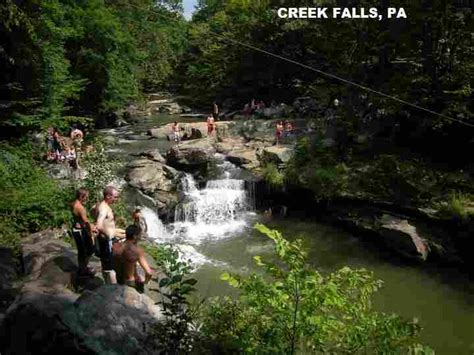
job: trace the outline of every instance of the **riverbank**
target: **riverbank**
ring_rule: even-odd
[[[352,214],[356,199],[324,201],[315,199],[314,191],[300,186],[283,185],[271,184],[265,179],[265,170],[269,167],[268,158],[278,173],[283,172],[291,161],[292,155],[274,153],[294,151],[294,146],[289,144],[278,147],[271,145],[273,121],[247,121],[250,128],[262,123],[269,134],[262,133],[257,129],[249,128],[249,132],[256,132],[259,137],[253,141],[233,133],[242,131],[239,121],[221,122],[228,127],[218,130],[218,136],[214,139],[204,138],[182,142],[182,149],[175,149],[165,136],[153,137],[145,133],[157,122],[166,131],[168,122],[174,121],[177,116],[164,116],[158,119],[147,119],[133,126],[126,126],[100,131],[109,140],[116,143],[112,146],[106,146],[105,150],[118,159],[120,167],[119,178],[125,176],[130,188],[134,190],[131,195],[126,194],[126,201],[130,208],[135,205],[151,206],[151,215],[160,210],[156,204],[160,204],[169,210],[161,215],[165,224],[158,229],[152,229],[161,237],[156,240],[160,242],[172,241],[183,249],[187,258],[198,264],[195,274],[199,281],[198,287],[202,295],[228,294],[229,288],[217,286],[217,280],[223,269],[245,275],[252,269],[252,257],[263,254],[271,258],[272,246],[250,230],[251,224],[262,219],[287,232],[289,239],[304,235],[305,243],[325,240],[325,230],[336,243],[330,248],[323,243],[310,247],[310,252],[315,249],[326,250],[328,264],[321,265],[323,269],[329,271],[331,262],[337,250],[345,249],[355,251],[352,257],[341,255],[342,265],[371,268],[394,268],[381,278],[388,278],[386,282],[406,277],[406,269],[411,264],[404,262],[392,264],[393,250],[378,263],[361,265],[359,258],[363,254],[362,249],[353,248],[354,239],[351,235],[318,223],[314,224],[292,218],[300,213],[308,213],[308,217],[339,216],[340,212],[330,212],[329,206],[349,207],[348,217]],[[236,147],[254,152],[256,159],[253,167],[243,160],[238,168],[232,165],[232,160],[239,162],[232,154],[218,153],[219,144],[232,149]],[[387,309],[409,309],[417,302],[410,302],[408,295],[403,295],[404,304],[393,304],[388,296],[381,302],[389,305]],[[256,208],[261,211],[271,209],[273,216],[252,213],[251,203],[239,204],[250,196],[251,190],[255,192]],[[444,304],[450,304],[454,320],[465,305],[461,302],[450,303],[449,299],[444,299]],[[443,298],[446,291],[437,282],[425,281],[430,294],[437,289],[443,290],[438,297]],[[216,221],[233,224],[239,228],[226,230],[211,227]],[[395,212],[396,207],[391,208],[379,203],[377,208],[396,214],[400,219],[400,211]],[[427,277],[422,268],[417,267],[412,280]],[[174,206],[161,198],[168,193],[176,197]],[[421,296],[424,290],[411,288],[411,292],[426,300],[429,296]],[[430,330],[431,338],[443,338],[436,330]],[[194,122],[183,123],[184,133],[189,128],[193,128]],[[431,321],[438,325],[443,322],[435,316]],[[467,343],[463,340],[457,345],[464,350]],[[370,249],[375,256],[383,249]],[[362,199],[359,206],[365,206],[368,200]],[[367,239],[367,244],[374,246],[373,240]],[[247,221],[240,212],[251,217]],[[342,221],[332,220],[341,227]],[[373,209],[368,215],[373,217],[375,213]],[[403,311],[408,317],[413,313]],[[154,214],[155,222],[160,220]],[[419,318],[425,318],[422,311]],[[352,241],[348,245],[343,240]],[[399,274],[394,271],[400,267]],[[314,234],[307,231],[319,231]],[[242,206],[241,211],[235,206]],[[464,296],[457,295],[458,300]],[[239,144],[233,145],[236,140]]]

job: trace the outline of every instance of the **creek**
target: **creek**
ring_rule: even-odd
[[[422,266],[408,263],[336,227],[311,221],[285,218],[265,222],[270,227],[280,230],[287,239],[301,238],[308,249],[310,262],[323,273],[330,272],[347,265],[353,268],[365,268],[374,272],[375,277],[384,281],[384,286],[375,296],[374,307],[387,313],[394,312],[406,317],[416,317],[424,328],[420,337],[420,342],[431,346],[439,354],[474,354],[474,286],[469,278],[455,269],[426,264]],[[190,259],[195,268],[194,277],[199,281],[197,285],[200,298],[232,294],[233,290],[219,279],[221,272],[228,271],[245,274],[256,270],[252,257],[258,255],[271,258],[273,254],[273,244],[271,240],[252,229],[253,224],[263,220],[263,215],[255,210],[252,191],[242,178],[242,171],[218,156],[217,160],[218,176],[206,182],[205,186],[199,186],[189,174],[184,175],[181,182],[184,200],[175,210],[175,222],[164,226],[154,211],[145,208],[143,212],[151,235],[159,242],[171,242],[181,250],[183,259]],[[158,115],[147,119],[133,126],[104,130],[101,134],[115,136],[119,143],[110,149],[110,154],[124,161],[130,160],[130,154],[143,152],[148,149],[158,149],[164,154],[171,143],[164,139],[149,139],[145,134],[150,127],[175,121],[176,116]]]

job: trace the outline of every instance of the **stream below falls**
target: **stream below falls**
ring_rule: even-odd
[[[430,345],[438,354],[474,354],[474,286],[468,277],[453,269],[431,265],[412,265],[372,246],[341,229],[308,220],[288,219],[278,219],[266,223],[270,227],[280,230],[287,239],[301,238],[308,249],[310,262],[322,272],[330,272],[342,267],[365,268],[374,272],[375,277],[384,281],[384,286],[375,296],[374,305],[377,309],[387,312],[394,312],[409,318],[417,317],[423,328],[419,342]],[[239,169],[217,156],[220,175],[199,188],[190,174],[183,175],[181,183],[184,200],[175,210],[175,223],[164,225],[152,209],[144,208],[143,213],[148,225],[149,233],[158,242],[169,242],[180,248],[183,259],[190,259],[195,268],[194,276],[198,281],[197,286],[200,298],[232,294],[233,290],[219,279],[221,272],[228,271],[245,274],[255,270],[253,256],[273,257],[273,241],[253,230],[253,224],[263,220],[262,214],[254,210],[252,192],[241,176]],[[118,138],[118,144],[110,149],[110,154],[126,162],[131,159],[130,154],[157,148],[164,154],[171,144],[164,139],[146,140],[146,132],[150,127],[175,121],[176,116],[160,115],[146,119],[137,125],[101,131],[103,135],[111,135]],[[143,136],[143,139],[126,139],[131,136]]]

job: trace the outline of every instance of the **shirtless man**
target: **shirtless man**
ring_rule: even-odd
[[[87,200],[89,196],[89,192],[85,189],[81,188],[76,191],[76,199],[71,204],[71,210],[73,218],[72,234],[76,243],[78,254],[78,258],[79,276],[93,276],[95,271],[87,266],[90,258],[94,252],[94,243],[93,232],[95,232],[95,228],[89,221],[84,204]]]
[[[117,201],[119,197],[119,193],[117,189],[111,186],[107,186],[103,192],[103,200],[98,203],[95,208],[96,214],[96,227],[99,233],[97,238],[102,268],[103,276],[106,283],[112,284],[116,284],[116,277],[112,262],[112,243],[117,238],[124,238],[124,230],[115,227],[114,215],[110,206]]]
[[[137,246],[140,233],[140,229],[136,225],[131,225],[125,230],[126,238],[125,243],[116,244],[114,247],[114,259],[115,269],[117,273],[119,282],[128,286],[136,288],[139,292],[143,290],[144,285],[148,283],[152,276],[152,271],[145,257],[143,249]],[[145,278],[143,279],[140,277],[137,271],[137,262],[145,272]]]
[[[215,128],[215,120],[213,116],[211,115],[210,114],[207,118],[207,134],[208,136],[212,136],[213,133]]]

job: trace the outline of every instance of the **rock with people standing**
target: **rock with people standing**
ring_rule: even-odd
[[[199,139],[182,142],[178,147],[172,147],[167,153],[167,163],[172,166],[179,169],[187,170],[200,167],[205,166],[212,160],[216,151],[214,144],[214,140],[211,138],[202,138],[204,139]]]
[[[75,277],[77,271],[76,256],[70,245],[63,240],[63,230],[49,230],[29,235],[22,239],[22,258],[24,263],[25,275],[15,300],[8,309],[0,326],[0,354],[58,353],[79,354],[79,353],[98,354],[108,353],[121,354],[140,353],[145,354],[153,352],[145,347],[149,328],[164,318],[161,309],[153,300],[130,287],[119,285],[103,285],[103,281],[96,276],[95,287],[87,287],[90,291],[84,291],[82,295],[76,293],[77,281]]]

